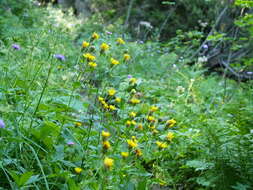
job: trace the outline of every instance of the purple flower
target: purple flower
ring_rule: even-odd
[[[203,47],[204,49],[208,49],[208,45],[206,44],[204,44]]]
[[[0,128],[5,128],[5,124],[3,120],[0,119]]]
[[[128,79],[132,78],[132,75],[128,75]]]
[[[12,47],[14,50],[20,50],[21,49],[19,45],[17,44],[13,44]]]
[[[65,61],[65,56],[61,54],[55,54],[54,57],[59,60],[61,61]]]
[[[113,32],[107,31],[106,30],[106,34],[111,35],[112,33]]]
[[[67,145],[71,146],[75,144],[73,141],[69,141],[68,140]]]

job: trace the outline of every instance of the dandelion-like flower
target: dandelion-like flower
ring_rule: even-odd
[[[131,121],[127,120],[126,123],[127,126],[129,126],[133,123]]]
[[[166,124],[168,127],[172,127],[176,124],[176,120],[172,119],[171,119],[167,121]]]
[[[142,124],[138,124],[137,128],[140,130],[143,130],[143,125]]]
[[[111,147],[110,142],[108,141],[103,141],[102,144],[103,144],[103,148],[107,150]]]
[[[83,53],[84,59],[85,57],[88,61],[92,61],[91,62],[96,60],[96,57],[93,55],[89,53],[85,53],[84,55]]]
[[[85,41],[82,43],[82,47],[85,48],[86,48],[91,44],[89,42]]]
[[[110,135],[110,132],[102,131],[102,136],[103,138],[107,138],[110,137],[111,133]]]
[[[105,43],[102,43],[100,47],[102,51],[105,51],[109,49],[109,45]]]
[[[135,104],[141,103],[140,102],[140,100],[136,98],[132,98],[131,100],[130,98],[130,103]]]
[[[114,88],[110,88],[108,91],[108,95],[110,96],[114,96],[116,94],[116,90]]]
[[[129,155],[129,153],[127,152],[121,152],[122,159],[123,158],[127,158]]]
[[[136,84],[137,80],[138,79],[131,77],[133,78],[130,78],[129,82],[133,85]]]
[[[139,144],[135,141],[137,140],[128,139],[127,141],[129,148],[136,148],[138,145]]]
[[[98,67],[96,66],[98,65],[94,62],[89,62],[88,65],[92,68]]]
[[[174,137],[174,134],[172,132],[168,132],[167,137],[166,135],[167,139],[167,140],[172,141]]]
[[[147,116],[147,120],[150,122],[155,122],[155,117],[153,116]]]
[[[55,54],[54,57],[59,60],[61,61],[65,61],[65,56],[61,54]]]
[[[158,107],[156,106],[151,106],[150,108],[150,112],[156,112],[158,109]]]
[[[104,160],[104,165],[107,169],[111,169],[111,168],[114,164],[114,160],[112,158],[106,157]]]
[[[0,128],[5,128],[5,124],[3,120],[1,118],[0,120]]]
[[[136,113],[134,112],[130,112],[129,115],[131,117],[136,117]]]
[[[142,152],[140,149],[136,149],[135,152],[136,156],[138,156],[138,157],[142,156],[143,153]]]
[[[156,141],[156,145],[161,149],[167,148],[168,146],[166,142],[164,142]]]
[[[92,39],[99,39],[100,35],[99,37],[99,33],[98,35],[95,31],[92,35]]]
[[[116,96],[115,100],[118,104],[119,103],[121,102],[121,98],[117,97]]]
[[[120,64],[119,61],[113,58],[110,59],[112,65],[116,65]]]
[[[82,168],[78,167],[75,167],[74,170],[77,174],[80,174],[82,172]]]
[[[109,109],[112,111],[115,111],[116,109],[117,108],[113,105],[109,105]]]
[[[100,102],[104,101],[104,98],[102,97],[98,97],[98,99]]]
[[[124,61],[127,61],[131,59],[131,56],[128,54],[124,54],[123,57]]]
[[[118,44],[125,44],[125,42],[122,38],[118,38],[117,41]]]
[[[82,126],[82,123],[80,122],[76,122],[74,123],[76,127],[78,127]]]

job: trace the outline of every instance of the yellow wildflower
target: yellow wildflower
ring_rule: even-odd
[[[132,140],[128,139],[127,141],[129,148],[136,148],[138,145],[136,141],[134,140]]]
[[[136,125],[136,121],[132,120],[131,123],[132,125]]]
[[[91,44],[89,42],[84,41],[82,44],[83,49],[84,48],[86,48]]]
[[[115,101],[118,103],[122,102],[121,101],[121,98],[117,97],[116,99],[115,97]]]
[[[140,149],[136,149],[135,152],[136,156],[140,157],[141,155],[142,157],[142,151]]]
[[[138,124],[137,128],[140,130],[143,130],[143,125],[142,124]]]
[[[148,116],[147,119],[149,122],[155,122],[155,117],[153,116]]]
[[[111,133],[110,135],[110,132],[102,131],[102,136],[103,138],[107,138],[110,137]]]
[[[132,117],[136,117],[136,113],[135,112],[131,112],[128,114]]]
[[[103,145],[104,150],[105,149],[109,149],[111,146],[109,141],[103,141],[102,143]]]
[[[166,124],[168,127],[172,127],[176,124],[176,120],[172,119],[171,119],[167,121]]]
[[[108,109],[109,107],[110,106],[106,103],[103,104],[104,109]]]
[[[117,41],[118,44],[125,44],[125,42],[122,38],[118,38]]]
[[[168,132],[167,137],[168,140],[171,141],[173,140],[174,136],[175,135],[171,132]]]
[[[98,35],[95,31],[92,35],[92,39],[99,39],[100,35],[99,37],[99,33]]]
[[[133,104],[137,104],[140,103],[140,100],[135,98],[133,98],[129,101]]]
[[[127,120],[126,123],[126,125],[130,126],[132,123],[131,121]]]
[[[99,96],[98,99],[100,102],[104,101],[104,98]]]
[[[112,65],[118,65],[119,63],[120,62],[113,58],[110,59]]]
[[[82,168],[76,167],[75,166],[74,171],[78,174],[80,174],[82,172]]]
[[[150,108],[150,112],[154,112],[158,110],[158,107],[156,106],[151,106]]]
[[[109,108],[111,111],[115,111],[116,109],[116,107],[114,105],[110,105]]]
[[[97,64],[94,62],[89,62],[88,65],[93,68],[97,67]]]
[[[81,122],[75,122],[75,126],[79,127],[83,124]]]
[[[82,55],[89,61],[95,61],[96,57],[93,55],[89,53],[86,53]]]
[[[151,129],[154,130],[156,128],[155,125],[154,125],[147,126]]]
[[[167,143],[165,142],[156,141],[156,145],[160,148],[163,149],[168,147]]]
[[[137,80],[136,78],[132,78],[128,81],[132,84],[134,84],[138,81]]]
[[[121,152],[121,156],[124,158],[127,158],[129,155],[129,153],[127,152]]]
[[[127,61],[131,59],[131,56],[128,54],[124,54],[123,57],[124,61]]]
[[[114,162],[114,160],[110,158],[106,157],[104,160],[104,166],[109,169],[113,166]]]
[[[110,96],[114,96],[116,94],[116,90],[114,88],[110,88],[108,91],[108,95]]]
[[[100,47],[102,51],[105,51],[109,49],[109,45],[105,43],[102,43]]]

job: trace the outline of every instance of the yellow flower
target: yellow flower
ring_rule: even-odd
[[[89,42],[84,41],[82,44],[82,47],[85,48],[86,48],[90,45]]]
[[[118,103],[122,102],[121,101],[121,98],[117,97],[116,99],[115,97],[115,101]]]
[[[156,128],[155,125],[150,125],[149,128],[153,130]]]
[[[82,168],[76,167],[75,166],[74,171],[78,174],[80,174],[82,172]]]
[[[100,35],[99,37],[99,33],[98,35],[95,31],[92,35],[92,39],[99,39]]]
[[[109,49],[109,45],[105,43],[102,43],[100,47],[102,51],[105,51]]]
[[[119,63],[120,62],[113,58],[110,59],[112,65],[118,65]]]
[[[130,126],[132,123],[131,121],[127,120],[126,123],[126,125]]]
[[[136,141],[134,140],[132,140],[128,139],[127,141],[129,148],[136,148],[138,145]]]
[[[138,124],[137,128],[140,130],[143,130],[143,125],[142,124]]]
[[[116,109],[116,107],[112,105],[110,105],[109,108],[111,111],[115,111]]]
[[[117,41],[118,44],[125,44],[125,42],[122,38],[118,38]]]
[[[123,57],[124,61],[127,61],[131,59],[131,56],[128,54],[124,54]]]
[[[114,162],[114,160],[110,158],[106,157],[104,160],[104,166],[109,169],[113,166]]]
[[[136,123],[133,119],[131,122],[132,125],[136,125]]]
[[[124,158],[127,158],[129,155],[129,153],[127,152],[121,152],[121,156]]]
[[[133,98],[129,101],[133,104],[137,104],[140,103],[140,100],[135,98]]]
[[[97,64],[94,62],[89,62],[88,65],[93,68],[97,67]]]
[[[166,142],[164,142],[156,141],[157,146],[162,149],[169,147],[168,146]]]
[[[116,94],[116,90],[114,88],[110,88],[108,91],[108,95],[110,96],[114,96]]]
[[[168,127],[172,127],[176,124],[176,120],[172,119],[171,119],[167,121],[166,124]]]
[[[75,122],[75,126],[79,127],[83,124],[81,122]]]
[[[134,84],[138,81],[137,80],[136,78],[132,78],[128,81],[132,84]]]
[[[150,108],[150,112],[154,112],[158,110],[158,107],[156,106],[151,106]]]
[[[128,114],[132,117],[136,117],[136,113],[135,112],[131,112]]]
[[[151,116],[148,116],[147,119],[149,122],[155,122],[155,117]]]
[[[110,106],[106,103],[103,103],[103,105],[104,109],[108,109],[109,107]]]
[[[102,132],[102,136],[103,138],[107,138],[110,137],[111,134],[109,132],[103,131]]]
[[[96,57],[93,55],[89,53],[86,53],[82,55],[89,61],[95,61]]]
[[[142,157],[142,151],[140,149],[136,149],[135,152],[136,156],[140,157],[141,155]]]
[[[103,143],[103,148],[105,149],[109,149],[111,146],[109,141],[103,141],[102,145]]]
[[[104,101],[104,98],[99,96],[98,99],[100,102]]]
[[[168,132],[167,137],[168,140],[171,141],[173,140],[174,136],[175,135],[171,132]]]

